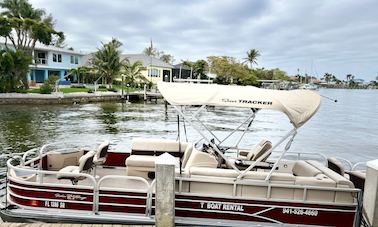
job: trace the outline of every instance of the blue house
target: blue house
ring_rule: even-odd
[[[34,64],[30,65],[30,71],[27,77],[31,83],[43,83],[50,76],[54,75],[60,77],[61,81],[66,81],[68,74],[71,68],[76,68],[82,65],[82,58],[85,54],[75,51],[62,48],[54,47],[55,46],[36,45],[34,53]],[[71,78],[72,83],[78,81],[74,74]]]

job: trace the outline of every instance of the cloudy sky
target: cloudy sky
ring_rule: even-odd
[[[155,47],[173,55],[177,63],[184,59],[195,60],[205,58],[212,55],[227,55],[242,60],[247,50],[253,48],[261,52],[257,67],[274,68],[278,67],[293,75],[299,67],[301,73],[307,73],[320,77],[326,72],[332,73],[341,79],[345,79],[345,75],[349,73],[368,81],[378,77],[378,0],[318,0],[314,1],[292,0],[199,0],[183,1],[121,0],[30,0],[35,7],[43,8],[55,17],[57,29],[65,32],[67,45],[85,52],[95,51],[101,43],[110,41],[111,37],[117,37],[123,44],[123,53],[140,53],[152,40]]]

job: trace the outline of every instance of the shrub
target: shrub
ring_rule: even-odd
[[[89,92],[87,93],[93,93],[95,92],[91,89],[87,91]]]
[[[52,75],[54,76],[49,76],[49,78],[45,81],[43,85],[40,86],[40,93],[43,94],[51,94],[53,91],[55,87],[55,85],[56,81],[60,78],[58,76]]]
[[[53,87],[51,85],[44,83],[44,84],[40,86],[40,93],[43,94],[51,94],[53,90]]]
[[[106,86],[104,85],[100,85],[99,88],[102,89],[106,89]]]

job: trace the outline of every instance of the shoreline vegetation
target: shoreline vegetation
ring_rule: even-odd
[[[30,70],[29,66],[37,64],[33,54],[37,43],[63,48],[67,46],[64,42],[66,37],[62,31],[56,31],[54,27],[54,18],[43,9],[36,9],[26,0],[5,0],[0,3],[1,10],[0,17],[0,36],[5,40],[5,44],[0,49],[0,93],[33,93],[50,94],[59,90],[59,84],[67,80],[76,84],[69,88],[65,87],[60,89],[64,93],[84,92],[93,93],[99,91],[119,91],[119,86],[127,85],[127,89],[136,89],[146,86],[152,88],[152,79],[142,74],[142,70],[149,70],[139,61],[131,63],[128,58],[121,59],[121,52],[122,43],[114,37],[109,43],[104,43],[92,54],[87,65],[79,65],[62,78],[55,75],[50,75],[39,88],[29,88],[35,85],[35,81],[28,81],[27,75]],[[289,84],[294,84],[296,88],[304,84],[312,83],[320,87],[335,88],[366,89],[378,89],[378,76],[369,83],[350,74],[345,75],[346,80],[341,80],[331,73],[326,73],[320,78],[307,74],[301,75],[298,68],[297,75],[290,75],[286,72],[278,68],[267,69],[263,67],[259,68],[253,66],[258,65],[257,59],[262,53],[258,50],[251,48],[246,53],[245,58],[240,59],[230,56],[209,56],[205,59],[200,59],[196,61],[181,60],[181,65],[190,70],[190,79],[212,79],[213,83],[220,84],[232,84],[244,86],[249,85],[259,87],[263,85],[263,81],[274,81]],[[143,53],[149,56],[157,58],[171,65],[174,61],[174,56],[158,49],[151,44],[152,46],[144,48]],[[179,78],[169,78],[170,82]],[[101,86],[96,85],[101,79]],[[82,84],[89,84],[88,88]]]

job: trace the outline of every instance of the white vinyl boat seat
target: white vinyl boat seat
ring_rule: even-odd
[[[148,179],[153,179],[155,175],[155,162],[157,157],[162,154],[166,152],[177,158],[177,163],[181,162],[180,161],[180,157],[182,157],[182,167],[184,168],[189,159],[193,149],[193,145],[189,143],[180,143],[174,140],[156,139],[150,139],[134,138],[132,141],[131,154],[126,160],[125,164],[127,168],[126,169],[126,175],[133,176],[139,176]],[[181,146],[181,151],[179,148],[179,143]]]
[[[72,181],[72,184],[77,184],[79,180],[83,180],[85,178],[78,176],[73,176],[69,174],[89,173],[93,167],[94,163],[93,162],[93,158],[95,154],[95,151],[89,151],[79,159],[79,165],[77,166],[67,166],[60,170],[57,176],[58,181],[59,180],[63,179],[67,179]]]
[[[27,171],[18,170],[12,169],[10,169],[9,172],[10,176],[16,179],[23,181],[35,182],[37,178],[37,175],[35,173],[31,173]],[[23,166],[22,168],[28,169],[32,169],[29,167]]]
[[[328,168],[329,168],[335,172],[341,175],[341,176],[345,176],[345,172],[344,167],[342,164],[337,158],[333,157],[329,157],[327,160]]]
[[[260,157],[264,155],[264,157],[261,161],[263,162],[267,160],[267,159],[270,155],[272,151],[271,148],[272,148],[272,144],[269,140],[263,139],[253,148],[250,150],[244,150],[240,152],[240,157],[239,155],[238,159],[245,160],[249,160],[254,161],[258,159]]]
[[[366,171],[360,170],[356,170],[348,172],[349,178],[352,183],[356,186],[354,187],[361,189],[363,191],[364,189],[366,177]]]
[[[109,146],[110,142],[108,141],[104,141],[104,142],[100,144],[95,153],[93,159],[93,163],[96,165],[100,165],[105,164],[108,153]]]

